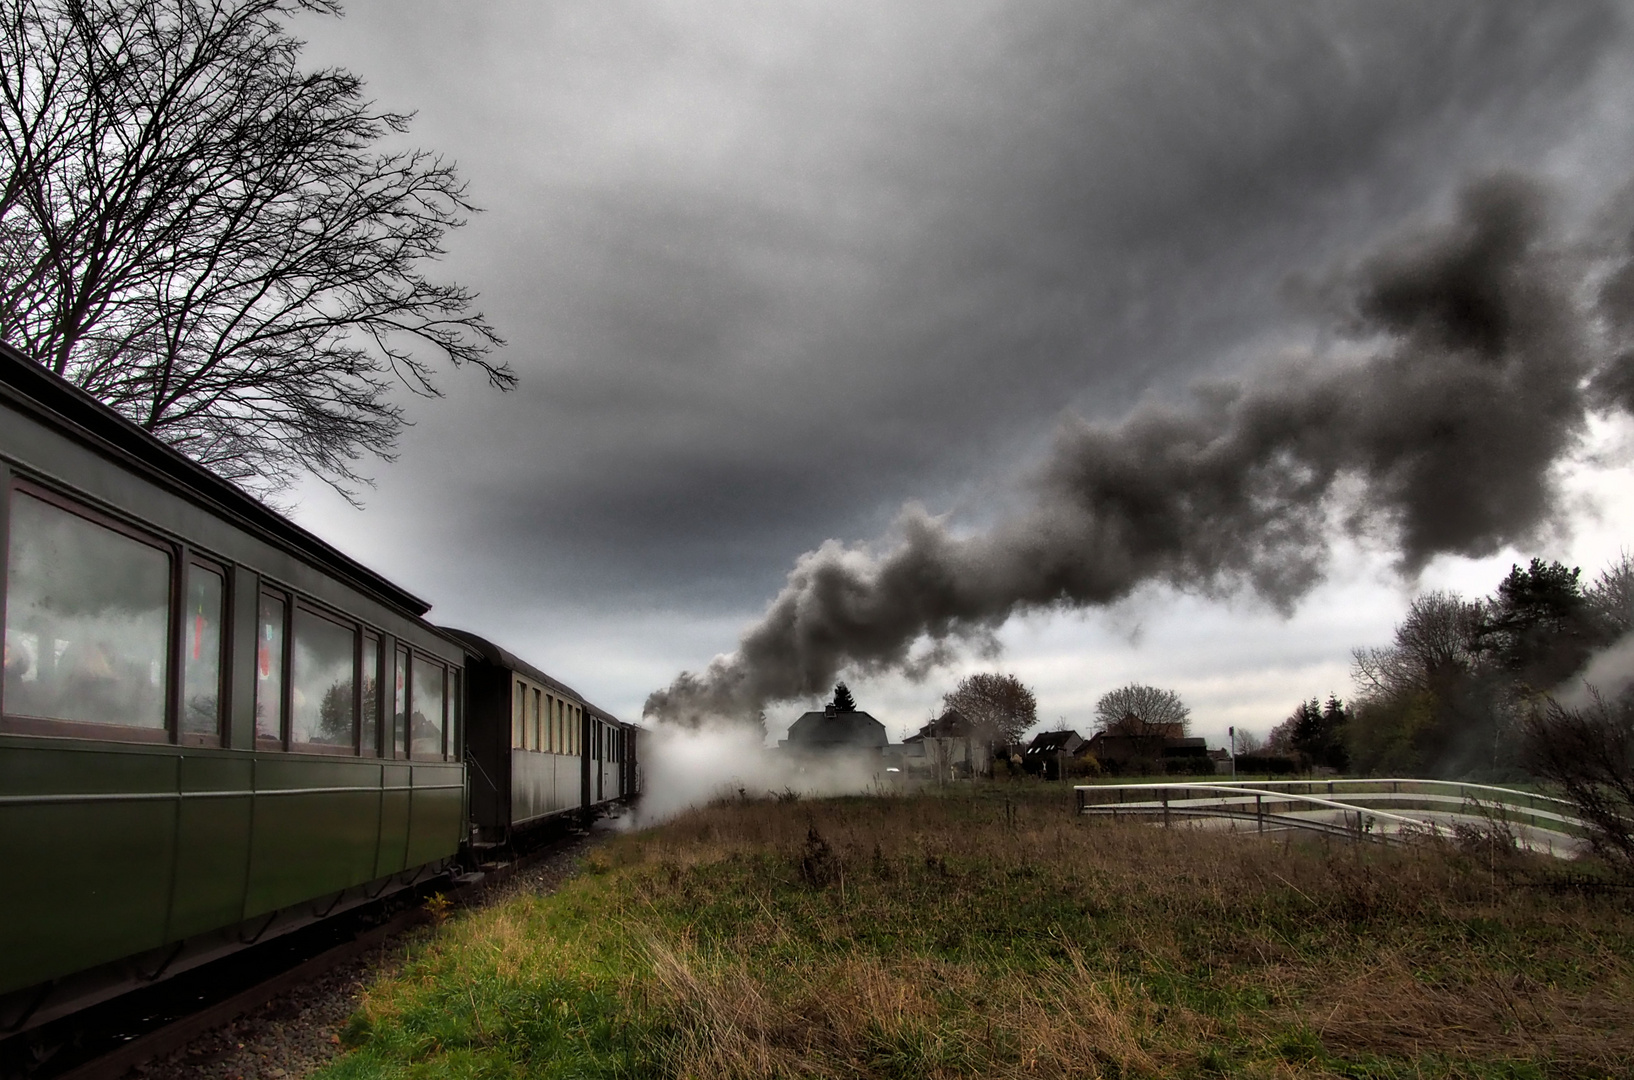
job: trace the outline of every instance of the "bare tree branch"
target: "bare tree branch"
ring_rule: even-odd
[[[1138,684],[1131,684],[1104,694],[1096,703],[1097,728],[1109,734],[1134,736],[1144,738],[1167,738],[1184,736],[1189,719],[1189,709],[1174,691]]]
[[[1036,697],[1032,691],[1013,675],[994,673],[976,673],[962,679],[954,690],[944,695],[944,707],[956,710],[992,740],[1005,743],[1019,743],[1023,733],[1037,721]]]
[[[451,164],[425,151],[376,152],[381,137],[406,130],[409,116],[376,110],[356,77],[342,70],[300,71],[300,44],[283,26],[295,11],[340,14],[335,0],[0,0],[0,148],[7,174],[0,182],[0,336],[201,462],[262,493],[274,492],[308,470],[349,494],[364,454],[388,459],[404,422],[393,388],[435,397],[438,363],[476,366],[501,390],[514,385],[514,374],[488,355],[501,341],[464,287],[428,279],[420,267],[442,255],[442,236],[475,210]]]

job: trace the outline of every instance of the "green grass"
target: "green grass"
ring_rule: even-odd
[[[448,921],[371,988],[344,1038],[351,1050],[325,1077],[1010,1076],[1606,1077],[1634,1072],[1634,912],[1621,896],[1586,896],[1507,886],[1493,865],[1442,846],[1410,850],[1282,840],[1072,818],[1063,788],[997,785],[920,796],[716,804],[649,831],[617,838],[587,858],[584,873],[551,896],[526,896]]]

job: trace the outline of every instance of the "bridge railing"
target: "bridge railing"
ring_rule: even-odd
[[[1563,854],[1577,850],[1590,827],[1575,816],[1569,801],[1511,787],[1410,778],[1235,781],[1231,780],[1081,785],[1074,789],[1079,814],[1159,818],[1168,823],[1180,817],[1253,822],[1258,831],[1289,828],[1387,841],[1443,832],[1461,824],[1486,827],[1502,823],[1526,847]]]

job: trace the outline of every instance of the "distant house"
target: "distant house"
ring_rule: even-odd
[[[808,711],[795,720],[784,739],[779,742],[779,747],[811,753],[846,751],[862,751],[877,752],[888,744],[885,726],[868,713],[860,710],[842,711],[830,704],[821,711]]]
[[[1102,731],[1096,734],[1078,752],[1094,757],[1105,771],[1116,774],[1192,773],[1204,774],[1213,772],[1215,767],[1203,738],[1163,734],[1121,734]],[[1166,730],[1180,730],[1178,725],[1163,725]]]
[[[949,709],[903,741],[901,752],[902,769],[927,775],[942,781],[992,775],[993,739],[955,709]]]
[[[1046,780],[1058,780],[1062,778],[1065,763],[1077,754],[1086,743],[1076,731],[1068,730],[1042,732],[1037,735],[1022,753],[1023,770],[1039,775]]]

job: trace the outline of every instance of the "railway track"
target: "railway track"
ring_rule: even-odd
[[[585,830],[560,828],[538,838],[524,850],[458,879],[435,879],[338,918],[249,949],[166,982],[136,991],[0,1042],[0,1080],[118,1080],[133,1069],[165,1057],[349,962],[385,947],[408,932],[432,922],[450,910],[481,905],[516,876],[587,841]]]

